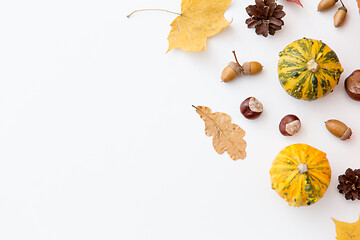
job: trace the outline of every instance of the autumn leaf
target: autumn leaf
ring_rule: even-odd
[[[212,113],[211,109],[202,105],[197,107],[193,106],[196,110],[205,123],[205,134],[210,137],[213,136],[213,147],[217,153],[222,154],[226,151],[233,160],[244,159],[246,155],[245,149],[247,144],[243,138],[245,135],[245,131],[235,124],[231,123],[231,117],[224,113],[218,112]]]
[[[231,3],[231,0],[182,0],[181,7],[181,13],[178,13],[162,9],[142,9],[134,11],[127,16],[128,18],[136,12],[145,11],[162,11],[178,15],[170,25],[171,29],[170,33],[168,37],[169,45],[167,52],[175,48],[181,49],[187,52],[196,51],[202,51],[207,49],[206,44],[207,38],[212,36],[218,33],[230,24],[224,17],[224,13]]]
[[[357,0],[358,7],[359,9],[359,14],[360,12],[360,0]]]
[[[332,220],[335,222],[337,237],[336,239],[339,240],[360,240],[360,217],[359,220],[357,222],[353,223],[342,222],[334,219]]]
[[[300,1],[301,0],[285,0],[289,2],[295,3],[303,7],[303,6]],[[360,0],[357,0],[359,1],[360,1]]]
[[[194,51],[201,51],[206,50],[206,39],[218,33],[230,24],[223,16],[227,8],[228,8],[232,0],[183,0],[181,4],[181,13],[170,25],[172,29],[168,37],[169,45],[168,51],[175,48],[179,48],[187,52]]]

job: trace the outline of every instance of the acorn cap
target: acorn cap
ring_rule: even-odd
[[[227,65],[229,66],[239,75],[241,74],[243,70],[241,66],[238,64],[234,62],[231,62]]]
[[[344,6],[340,7],[339,6],[338,10],[345,10],[343,11],[347,12],[347,8]]]
[[[244,74],[246,75],[250,75],[251,71],[251,66],[250,62],[245,62],[244,64],[243,62]]]
[[[348,127],[344,134],[340,137],[340,140],[346,140],[350,138],[352,134],[352,132],[351,128]]]

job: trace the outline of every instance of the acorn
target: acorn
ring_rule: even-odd
[[[244,71],[244,74],[247,75],[253,75],[257,74],[262,71],[263,66],[258,62],[254,61],[250,61],[252,62],[245,62],[242,67],[243,67]]]
[[[343,22],[347,14],[347,9],[344,5],[342,1],[340,0],[342,5],[335,14],[334,17],[334,25],[336,28],[340,26]]]
[[[328,9],[334,6],[335,4],[338,0],[321,0],[318,5],[318,11],[323,11]]]
[[[236,62],[230,62],[228,65],[223,71],[221,75],[221,78],[223,82],[229,82],[233,80],[235,78],[243,73],[245,75],[254,75],[262,71],[263,66],[258,62],[254,61],[249,62],[245,62],[242,67],[238,61],[234,50],[233,52],[235,59]]]
[[[229,82],[231,81],[243,72],[244,70],[238,63],[234,62],[230,62],[226,68],[223,71],[221,75],[221,78],[223,82]]]
[[[350,138],[352,134],[352,130],[344,123],[338,120],[332,119],[325,122],[326,127],[331,134],[332,134],[341,140],[346,140]]]

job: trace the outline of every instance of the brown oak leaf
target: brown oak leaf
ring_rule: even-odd
[[[332,220],[335,222],[337,237],[336,239],[339,240],[360,240],[360,217],[359,220],[357,222],[353,223],[342,222],[334,219]]]
[[[286,0],[286,1],[298,4],[298,6],[299,4],[302,8],[303,6],[300,1],[301,0]],[[360,0],[358,0],[358,1],[359,1]]]
[[[246,155],[245,149],[247,144],[243,138],[245,135],[245,131],[236,124],[231,123],[231,117],[224,113],[218,112],[212,113],[211,109],[202,105],[197,107],[193,106],[196,110],[205,123],[205,134],[210,137],[213,136],[213,147],[217,153],[222,154],[226,151],[233,160],[244,159]]]

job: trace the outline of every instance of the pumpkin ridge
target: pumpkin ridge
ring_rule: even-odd
[[[299,61],[297,62],[302,63],[306,64],[307,62],[308,61],[304,58],[299,56],[290,55],[286,57],[288,58],[286,59],[293,59],[295,61]]]
[[[316,174],[309,174],[310,177],[314,179],[314,180],[326,185],[327,186],[329,186],[325,184],[326,178],[326,176],[320,176],[320,174],[314,175]]]
[[[310,176],[309,176],[313,182],[317,183],[318,187],[325,192],[326,188],[327,189],[328,186],[329,185],[321,181],[316,177],[312,175]]]
[[[321,59],[322,61],[322,63],[333,62],[339,62],[339,60],[337,56],[334,51],[333,51],[329,48],[327,48],[328,52],[326,53],[325,54]]]
[[[320,48],[316,51],[317,53],[315,57],[315,60],[318,61],[319,61],[322,55],[322,53],[324,50],[324,49],[327,45],[322,42],[321,43]]]
[[[297,175],[297,171],[296,173],[297,170],[293,170],[291,174],[287,175],[289,176],[284,179],[283,180],[284,183],[288,183],[289,184],[296,179]]]
[[[304,57],[307,61],[311,59],[311,55],[309,54],[309,50],[307,44],[306,45],[306,40],[304,41],[300,41],[302,40],[298,41],[296,45],[294,46],[296,47],[301,50],[301,51],[304,56]]]
[[[278,159],[281,159],[281,161],[284,161],[285,163],[285,159],[287,162],[290,161],[289,165],[290,164],[297,164],[297,162],[292,158],[283,153],[281,153],[280,152],[279,157]],[[280,161],[280,160],[277,160],[279,161]],[[296,169],[295,167],[294,169]]]
[[[314,61],[315,59],[315,55],[317,52],[316,48],[314,52],[313,46],[315,45],[315,46],[317,45],[316,41],[314,41],[311,39],[305,38],[307,44],[307,48],[306,49],[308,53],[309,51],[309,60],[313,59]]]
[[[283,70],[285,71],[280,74],[279,73],[280,82],[291,82],[287,80],[290,78],[299,78],[301,74],[305,74],[307,73],[303,70],[307,69],[304,67],[298,67],[300,68],[285,69]]]
[[[296,184],[292,184],[295,179],[295,182],[297,182],[298,178],[297,173],[295,173],[291,180],[287,182],[285,181],[283,181],[283,185],[284,185],[281,190],[282,191],[284,191],[294,193],[294,188],[298,185]],[[288,197],[290,197],[295,195],[297,194],[293,194]]]
[[[295,86],[294,87],[295,82],[286,81],[287,85],[285,86],[289,89],[292,89],[292,94],[297,95],[298,92],[301,96],[302,94],[302,92],[303,86],[306,81],[305,75],[298,83],[297,82]],[[305,72],[303,72],[298,76],[301,77],[303,73],[303,75],[308,74]],[[293,85],[290,85],[291,84]]]
[[[318,152],[320,153],[314,154],[310,159],[309,157],[308,163],[308,167],[310,168],[316,164],[316,166],[322,165],[324,163],[328,163],[326,156],[326,154],[322,152]],[[318,160],[320,158],[323,160]]]
[[[289,54],[293,54],[290,56],[296,56],[301,59],[303,60],[301,61],[307,62],[307,60],[303,55],[301,51],[301,49],[298,49],[294,47],[294,46],[290,44],[287,49],[283,51],[280,55]]]

